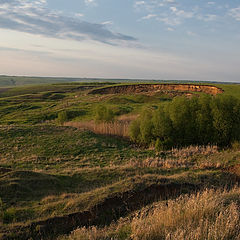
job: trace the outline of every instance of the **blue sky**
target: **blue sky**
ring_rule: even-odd
[[[240,70],[239,66],[240,60],[240,1],[234,0],[223,1],[187,0],[75,0],[0,0],[0,74],[17,75],[91,77],[123,78],[162,79],[182,79],[228,81],[240,81]]]

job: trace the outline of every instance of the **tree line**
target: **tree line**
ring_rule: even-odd
[[[201,95],[203,96],[189,98],[183,97],[176,97],[171,102],[160,105],[157,110],[147,109],[144,110],[138,119],[131,124],[129,133],[132,140],[138,143],[148,146],[156,145],[155,146],[157,150],[162,150],[169,149],[173,147],[181,147],[191,145],[200,145],[215,144],[222,147],[230,145],[232,142],[240,140],[240,101],[232,96],[222,95],[218,95],[215,97],[207,95]]]

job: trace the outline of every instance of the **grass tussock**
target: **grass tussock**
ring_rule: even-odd
[[[114,224],[109,227],[101,228],[92,227],[90,228],[81,228],[73,231],[71,235],[61,239],[76,240],[76,239],[83,240],[123,239],[130,240],[184,240],[201,240],[240,239],[240,221],[239,204],[240,188],[236,187],[231,190],[207,190],[189,196],[187,195],[183,195],[174,200],[169,200],[166,202],[160,202],[154,205],[145,208],[128,219],[122,220],[117,224]]]
[[[166,205],[161,204],[149,212],[143,211],[137,216],[133,220],[131,224],[132,228],[132,239],[136,240],[173,239],[217,239],[240,239],[240,231],[239,222],[240,218],[239,207],[239,199],[240,189],[236,188],[230,191],[221,191],[207,190],[202,193],[190,196],[182,196],[175,200],[169,200]]]

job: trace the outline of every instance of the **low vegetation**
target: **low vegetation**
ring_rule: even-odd
[[[201,239],[210,240],[240,239],[240,229],[239,225],[240,221],[239,205],[240,189],[236,187],[230,190],[218,190],[206,189],[205,191],[190,195],[183,195],[176,199],[157,203],[158,204],[151,205],[125,219],[120,220],[117,224],[112,224],[110,227],[100,228],[93,227],[89,228],[80,228],[72,232],[70,236],[61,238],[63,240],[75,240],[79,239],[104,240],[116,239],[147,240],[165,239],[170,240],[181,240],[183,239],[190,240],[194,239],[199,240]]]
[[[105,239],[125,240],[158,239],[239,239],[239,197],[240,155],[239,132],[239,105],[240,93],[238,85],[220,85],[225,91],[221,96],[213,97],[195,93],[175,92],[168,92],[129,94],[97,95],[87,94],[93,89],[112,84],[92,82],[84,83],[75,82],[10,88],[0,91],[0,239],[6,240],[24,239],[78,239],[82,240]],[[129,125],[132,129],[129,135]]]

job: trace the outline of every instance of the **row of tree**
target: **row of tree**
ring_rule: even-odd
[[[145,109],[139,118],[132,123],[130,127],[130,136],[133,141],[148,146],[155,145],[158,151],[175,147],[181,147],[191,145],[197,145],[216,144],[219,146],[225,146],[229,145],[234,141],[240,141],[240,101],[232,96],[220,95],[213,97],[205,94],[204,96],[188,98],[184,97],[177,97],[171,102],[160,105],[157,110],[153,110]]]

